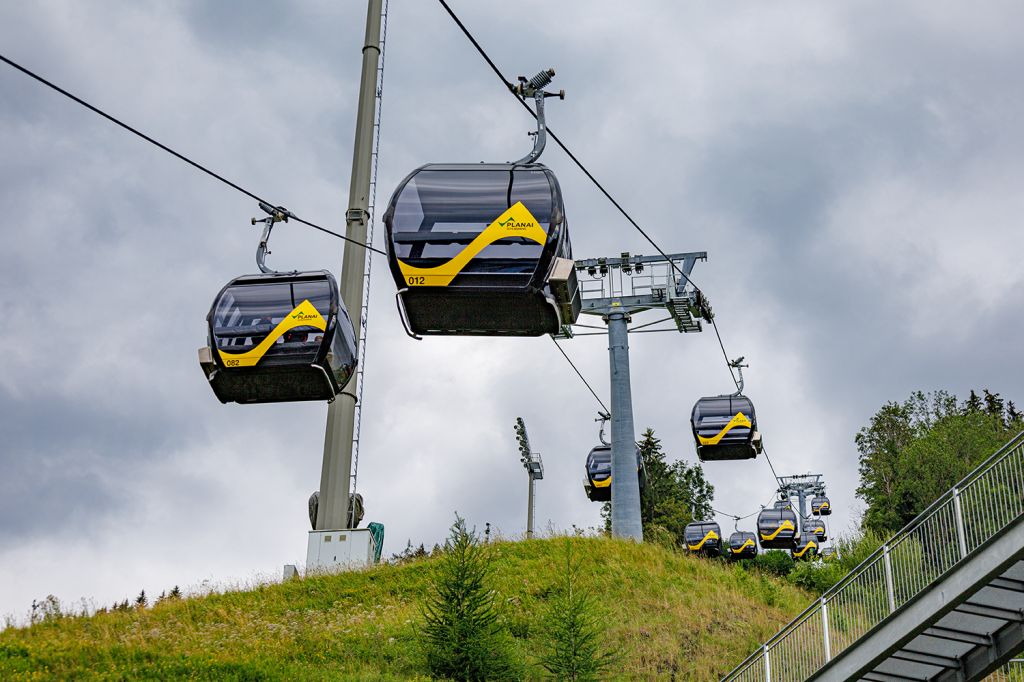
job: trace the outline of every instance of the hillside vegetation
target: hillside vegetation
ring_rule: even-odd
[[[425,664],[417,633],[422,622],[421,607],[438,560],[425,558],[397,565],[383,565],[366,571],[304,578],[242,591],[162,601],[154,606],[75,617],[52,616],[31,626],[0,631],[0,679],[164,679],[173,678],[259,680],[290,679],[425,679]],[[602,538],[573,538],[574,554],[583,559],[582,583],[599,595],[607,647],[617,651],[617,677],[708,680],[719,678],[810,603],[811,595],[783,581],[718,561],[696,559],[651,543],[641,545]],[[494,583],[524,676],[531,679],[542,676],[532,657],[541,644],[537,617],[559,579],[566,539],[492,543],[495,558]]]

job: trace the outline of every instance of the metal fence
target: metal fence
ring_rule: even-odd
[[[805,680],[887,617],[1024,513],[1024,435],[1023,431],[934,503],[765,644],[725,678],[725,682],[797,682]],[[1024,680],[1024,669],[1018,665],[1013,672],[992,679]]]
[[[986,682],[1024,682],[1024,659],[1013,659],[1006,664],[1003,668],[986,678]]]

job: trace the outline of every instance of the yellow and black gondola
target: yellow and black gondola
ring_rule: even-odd
[[[736,460],[755,458],[761,450],[761,438],[758,432],[754,407],[750,399],[742,395],[723,395],[719,396],[700,398],[694,406],[691,415],[691,425],[699,459],[703,461]]]
[[[795,545],[791,550],[793,558],[799,560],[811,560],[817,556],[819,545],[814,533],[808,531],[800,534]]]
[[[585,463],[586,473],[584,480],[584,488],[589,500],[601,502],[611,501],[612,462],[611,464],[612,446],[603,444],[593,448],[588,455]],[[646,487],[646,472],[638,445],[636,451],[638,478],[639,486],[641,493]]]
[[[761,547],[765,549],[790,549],[794,547],[798,536],[798,516],[787,501],[777,502],[773,507],[763,509],[758,516],[758,535]]]
[[[207,316],[209,345],[199,350],[200,364],[215,394],[221,402],[251,403],[332,400],[341,392],[354,373],[356,364],[356,346],[353,325],[340,298],[335,278],[327,271],[271,273],[238,277],[227,284],[216,297]]]
[[[730,560],[750,559],[756,557],[758,553],[758,549],[755,533],[746,531],[736,531],[730,535],[728,542],[728,548],[727,555]]]
[[[832,514],[829,497],[822,495],[816,495],[811,501],[811,512],[816,515],[827,516]]]
[[[828,540],[826,524],[819,518],[808,518],[805,523],[806,529],[814,535],[818,542],[824,542]]]
[[[720,556],[722,547],[721,529],[718,523],[712,520],[702,520],[689,523],[684,529],[684,542],[689,553],[696,555],[711,557]]]
[[[577,320],[581,304],[561,192],[555,175],[540,163],[429,164],[416,169],[396,188],[384,216],[387,232],[389,265],[398,289],[398,301],[409,332],[419,335],[480,335],[535,336],[560,332]]]

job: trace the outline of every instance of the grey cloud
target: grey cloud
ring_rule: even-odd
[[[779,473],[821,469],[838,508],[832,531],[849,523],[857,477],[852,435],[879,405],[918,389],[987,387],[1024,400],[1024,380],[1011,362],[1021,330],[1019,276],[1005,255],[1022,248],[1011,188],[1020,186],[1019,8],[1011,2],[968,11],[947,5],[744,5],[727,11],[665,2],[628,8],[619,3],[456,3],[456,9],[510,77],[554,65],[569,98],[550,106],[550,124],[666,250],[708,250],[694,275],[711,297],[730,353],[749,357],[748,383]],[[34,596],[118,598],[125,588],[104,569],[112,555],[133,578],[186,583],[211,575],[225,580],[302,557],[305,545],[304,497],[318,485],[323,405],[224,407],[212,397],[194,361],[211,297],[228,278],[254,269],[254,204],[5,68],[0,70],[0,205],[5,207],[0,292],[0,455],[0,565],[20,564],[16,575],[0,571],[0,611],[21,611]],[[336,228],[343,224],[364,3],[123,5],[45,2],[0,8],[0,39],[6,53],[305,218]],[[408,339],[401,332],[387,268],[374,261],[359,484],[371,518],[387,525],[387,553],[401,550],[407,538],[430,545],[444,537],[454,510],[513,534],[525,524],[525,484],[510,427],[522,414],[549,473],[538,489],[538,518],[564,528],[600,522],[581,490],[582,460],[596,439],[595,403],[548,340]],[[377,205],[409,170],[425,161],[513,158],[528,148],[531,119],[515,105],[444,14],[432,3],[391,3]],[[654,426],[671,458],[695,459],[687,418],[694,398],[728,389],[728,379],[713,335],[640,334],[631,339],[637,429]],[[581,256],[652,251],[553,145],[545,155],[565,190],[575,251]],[[768,466],[758,462],[706,467],[720,510],[748,513],[772,491]],[[337,241],[291,224],[275,232],[270,262],[284,267],[339,267],[341,248]],[[604,398],[607,394],[607,344],[601,337],[581,337],[564,346]],[[41,559],[63,542],[78,556],[75,576]],[[244,547],[224,549],[226,536],[245,538]],[[127,314],[95,323],[111,307]],[[524,32],[523,17],[541,18]]]

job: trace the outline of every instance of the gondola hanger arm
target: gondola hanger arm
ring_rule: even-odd
[[[270,254],[269,247],[269,239],[274,225],[278,222],[287,222],[289,218],[298,218],[292,212],[281,206],[274,207],[262,201],[258,201],[261,210],[268,214],[266,218],[251,218],[251,224],[263,223],[264,227],[256,253],[256,262],[261,272],[265,274],[273,274],[278,272],[265,265],[266,255]]]
[[[510,86],[511,90],[519,97],[524,100],[532,97],[534,100],[537,125],[537,130],[528,134],[534,137],[534,146],[529,154],[515,162],[516,165],[534,163],[542,154],[546,145],[547,133],[544,105],[544,100],[549,97],[557,97],[564,100],[565,96],[564,89],[556,93],[543,91],[543,88],[550,83],[555,74],[555,70],[551,68],[539,72],[529,79],[523,76],[518,77],[519,84]]]

